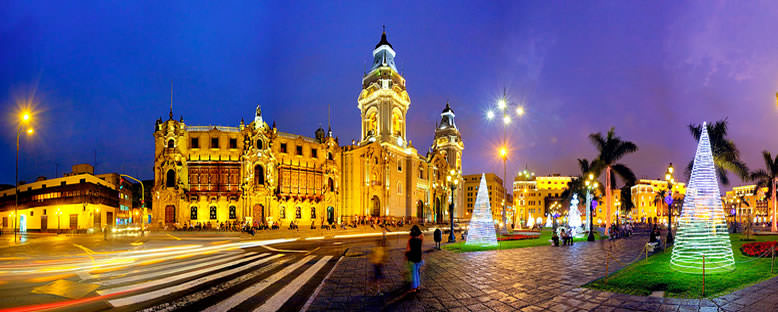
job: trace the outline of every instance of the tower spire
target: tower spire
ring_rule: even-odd
[[[173,115],[172,109],[173,105],[173,82],[171,79],[170,86],[170,106],[169,117],[172,121]]]

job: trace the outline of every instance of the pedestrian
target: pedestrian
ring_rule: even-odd
[[[435,248],[439,250],[440,250],[440,244],[442,240],[442,233],[440,229],[436,229],[434,232],[434,236]]]
[[[376,296],[382,296],[383,294],[381,287],[381,282],[384,278],[383,269],[386,258],[385,246],[386,244],[386,240],[385,238],[376,242],[376,245],[373,249],[370,259],[371,264],[373,265],[374,271],[373,281],[375,285],[376,291]]]
[[[422,250],[423,236],[419,227],[415,225],[410,229],[410,237],[408,241],[405,254],[411,269],[411,285],[409,292],[415,293],[420,285],[420,269],[423,264],[422,255]]]

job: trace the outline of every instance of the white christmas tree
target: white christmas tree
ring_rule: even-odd
[[[484,174],[482,174],[481,180],[478,189],[475,203],[469,227],[465,245],[497,246],[496,234],[493,220],[488,191]]]
[[[579,201],[576,193],[571,200],[571,204],[569,208],[568,217],[568,225],[570,226],[573,235],[577,235],[579,231],[580,233],[582,223],[581,220],[581,216],[578,207]]]
[[[702,130],[695,157],[692,172],[686,192],[674,247],[672,252],[671,265],[677,271],[692,273],[702,273],[704,256],[705,271],[709,273],[731,271],[735,269],[734,260],[720,195],[706,123],[703,123]]]
[[[552,216],[548,216],[546,220],[545,227],[553,227],[553,225]]]
[[[527,227],[531,228],[533,227],[535,223],[534,222],[534,218],[531,217],[531,215],[528,219],[527,223]]]

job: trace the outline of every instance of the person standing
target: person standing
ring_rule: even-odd
[[[410,229],[410,237],[407,244],[406,251],[406,257],[410,265],[411,273],[411,287],[409,292],[416,292],[420,284],[420,269],[423,264],[422,255],[422,250],[423,236],[419,227],[415,225]]]

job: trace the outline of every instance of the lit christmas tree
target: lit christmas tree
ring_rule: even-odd
[[[710,273],[731,271],[735,269],[734,260],[720,195],[706,123],[703,123],[702,130],[695,157],[692,172],[686,192],[674,247],[672,252],[671,265],[675,270],[690,273],[701,273],[703,265],[703,255],[705,259],[705,272]]]
[[[578,207],[579,201],[576,193],[571,200],[571,204],[569,208],[568,217],[568,224],[571,229],[574,236],[580,232],[582,224],[581,220],[581,216]]]
[[[531,215],[528,219],[527,223],[527,227],[531,228],[533,227],[535,223],[534,222],[534,218],[531,217]]]
[[[483,174],[477,191],[477,195],[467,235],[466,245],[496,246],[497,244],[496,235],[488,193],[488,188],[486,184],[485,175]]]
[[[548,216],[546,220],[546,221],[545,227],[549,227],[547,228],[553,227],[553,225],[552,216]]]

